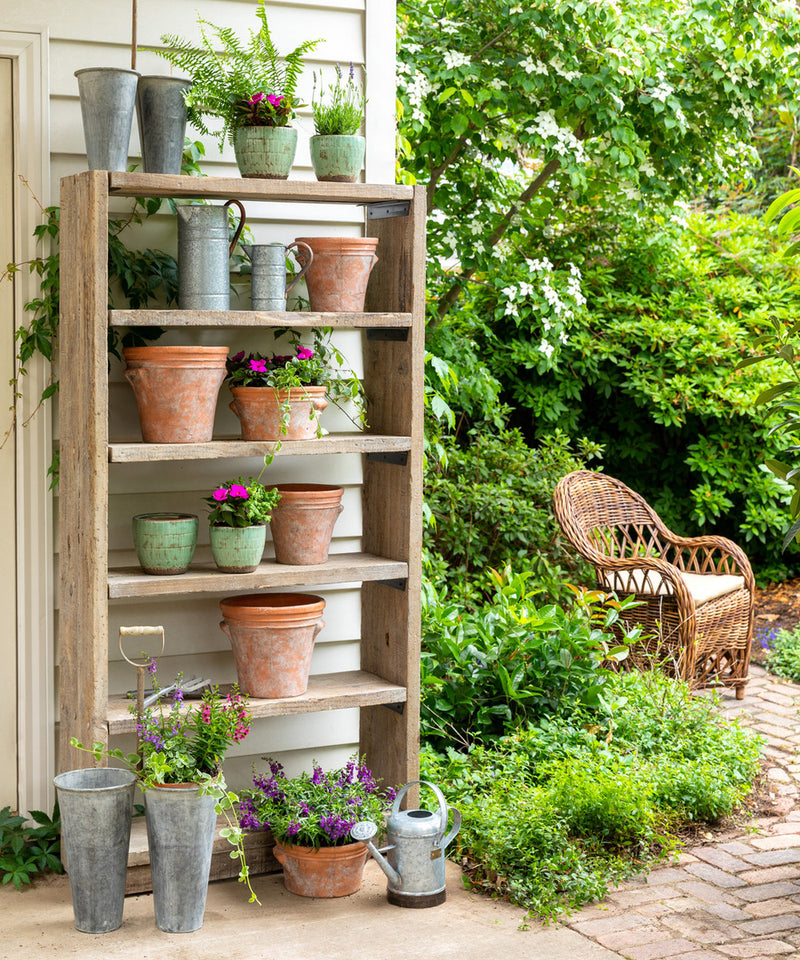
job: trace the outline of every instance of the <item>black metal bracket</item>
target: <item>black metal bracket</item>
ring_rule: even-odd
[[[384,341],[407,342],[409,337],[409,328],[368,328],[366,332],[367,341]]]
[[[405,702],[400,702],[398,703],[387,703],[383,704],[386,708],[400,715],[404,715]]]
[[[368,220],[393,218],[408,216],[410,211],[410,201],[383,201],[363,204],[366,207]]]
[[[365,454],[366,460],[371,462],[386,463],[402,466],[407,466],[408,462],[409,451],[389,451],[385,452],[369,452]]]
[[[401,592],[407,591],[407,578],[398,578],[396,579],[389,579],[377,581],[384,585]]]

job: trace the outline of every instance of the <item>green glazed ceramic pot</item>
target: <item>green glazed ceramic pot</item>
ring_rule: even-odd
[[[227,573],[248,573],[256,570],[262,559],[266,538],[266,523],[247,527],[210,526],[210,542],[215,563],[220,570]]]
[[[288,127],[249,126],[237,128],[234,132],[234,149],[241,176],[247,178],[276,179],[288,179],[294,159],[297,145],[298,134],[296,129]]]
[[[153,575],[173,575],[186,573],[196,548],[198,525],[198,517],[194,515],[171,513],[140,515],[133,517],[132,524],[134,544],[141,567],[147,573]]]
[[[309,142],[312,164],[318,181],[356,182],[363,166],[365,154],[365,137],[357,135],[317,135],[311,137]]]

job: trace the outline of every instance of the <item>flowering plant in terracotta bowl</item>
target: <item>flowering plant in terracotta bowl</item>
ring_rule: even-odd
[[[238,478],[221,484],[205,499],[211,508],[209,515],[211,548],[217,567],[224,572],[235,573],[245,573],[254,571],[261,561],[266,540],[266,524],[271,518],[271,512],[280,499],[280,492],[274,488],[267,488],[257,479]]]
[[[284,880],[288,891],[304,896],[333,897],[349,895],[360,888],[363,869],[368,852],[365,844],[351,840],[350,831],[358,820],[367,819],[383,822],[395,797],[395,789],[382,789],[362,758],[353,757],[345,766],[326,774],[315,762],[311,774],[304,772],[298,777],[286,778],[282,765],[268,758],[269,773],[255,774],[253,781],[255,789],[241,793],[238,809],[240,827],[253,830],[270,829],[276,841],[274,854],[284,867]]]

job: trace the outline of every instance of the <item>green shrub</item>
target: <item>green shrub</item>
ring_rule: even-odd
[[[780,629],[769,637],[768,644],[768,651],[766,657],[766,666],[769,671],[784,679],[800,684],[800,627],[790,630]]]
[[[30,816],[37,826],[30,826],[24,816],[12,815],[8,806],[0,810],[0,876],[2,885],[13,884],[19,891],[24,884],[30,884],[33,877],[45,871],[64,872],[60,857],[60,819],[57,803],[51,818],[42,811],[32,811]]]

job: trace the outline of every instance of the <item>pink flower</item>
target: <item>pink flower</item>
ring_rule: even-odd
[[[212,496],[216,501],[221,502],[225,501],[228,497],[228,491],[225,487],[220,487],[213,492]]]
[[[283,95],[268,95],[267,98],[268,102],[274,107],[279,106],[283,100]]]
[[[211,717],[211,708],[208,704],[204,704],[201,709],[201,715],[203,723],[209,724]]]
[[[243,499],[249,499],[249,494],[247,489],[245,486],[237,484],[232,484],[230,488],[230,496],[234,498]]]
[[[264,100],[265,96],[264,92],[259,92],[254,94],[250,97],[248,102],[252,106]],[[271,98],[267,98],[271,100]]]
[[[266,361],[264,360],[250,359],[250,368],[251,372],[266,373]]]
[[[313,351],[305,347],[301,347],[297,353],[297,358],[301,360],[305,360],[312,359],[314,355]]]

